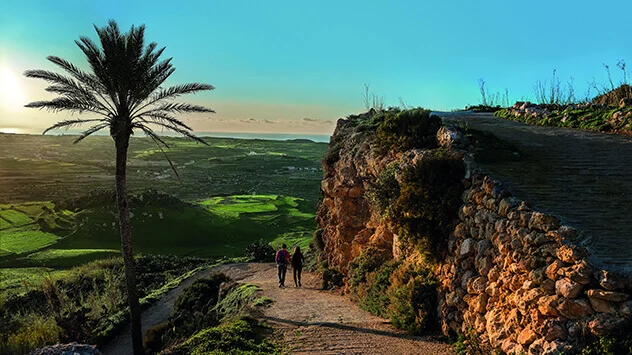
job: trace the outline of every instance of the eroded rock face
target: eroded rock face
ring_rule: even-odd
[[[624,320],[632,317],[631,283],[627,277],[597,268],[589,262],[587,251],[574,243],[576,231],[562,224],[557,216],[540,213],[510,194],[500,183],[485,175],[473,174],[464,184],[469,187],[462,194],[463,201],[452,233],[447,236],[447,256],[439,262],[435,276],[439,284],[441,328],[444,332],[475,333],[486,348],[531,354],[558,354],[567,352],[584,341],[582,334],[608,335],[620,327]],[[344,271],[347,264],[370,244],[393,254],[398,261],[412,258],[413,252],[395,233],[398,227],[385,218],[367,196],[368,187],[390,163],[417,164],[430,153],[422,150],[412,150],[404,153],[379,156],[370,147],[371,135],[357,131],[347,122],[341,121],[334,134],[342,137],[338,160],[325,166],[326,175],[321,186],[324,198],[316,219],[323,230],[325,253],[330,264]],[[449,131],[440,131],[447,147],[458,147]],[[395,172],[395,179],[401,179],[400,172]]]

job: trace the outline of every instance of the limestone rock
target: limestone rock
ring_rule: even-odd
[[[560,301],[559,296],[555,295],[549,296],[544,296],[539,299],[537,303],[539,312],[546,316],[559,316],[559,311],[558,313],[557,307]]]
[[[530,344],[538,338],[538,336],[533,330],[531,327],[528,327],[524,329],[518,334],[517,340],[520,344],[529,346],[528,345]]]
[[[606,300],[592,297],[589,296],[588,298],[591,305],[594,311],[598,313],[606,313],[611,314],[616,313],[616,309],[615,308],[611,303]]]
[[[556,259],[546,268],[545,273],[548,278],[554,281],[558,278],[558,272],[563,266],[564,265],[562,261],[558,259]]]
[[[462,243],[460,249],[459,254],[462,258],[474,255],[475,251],[475,247],[476,243],[474,239],[472,238],[466,238]]]
[[[587,254],[585,250],[577,246],[562,245],[564,246],[559,247],[557,251],[557,257],[562,261],[570,264],[574,264],[578,262],[587,257]]]
[[[612,316],[603,313],[596,316],[591,320],[587,323],[587,329],[594,335],[598,337],[602,337],[608,335],[618,328],[620,328],[625,321],[625,319],[620,317]]]
[[[605,270],[601,270],[596,274],[599,283],[604,289],[614,291],[622,289],[625,287],[625,282],[621,276],[611,272]]]
[[[569,319],[577,319],[593,314],[593,311],[589,303],[586,299],[578,299],[572,300],[568,299],[564,299],[557,307],[557,309],[561,315]]]
[[[546,232],[552,230],[557,230],[560,226],[560,221],[558,217],[551,215],[544,214],[539,212],[533,212],[530,219],[528,224],[529,228],[538,230]]]
[[[600,299],[615,302],[621,302],[627,300],[629,297],[629,295],[621,292],[606,291],[598,289],[591,289],[586,292],[589,297],[592,298]]]
[[[576,298],[580,294],[582,289],[582,285],[569,279],[563,278],[556,281],[555,285],[556,293],[561,296],[570,299]]]

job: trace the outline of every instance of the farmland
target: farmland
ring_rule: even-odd
[[[245,247],[255,241],[305,243],[315,228],[314,215],[319,197],[320,161],[328,145],[304,140],[288,141],[273,141],[218,138],[206,138],[207,146],[176,138],[165,138],[171,148],[161,151],[147,138],[133,138],[130,146],[128,177],[134,234],[134,251],[143,254],[166,254],[217,259],[223,257],[243,256]],[[0,294],[23,292],[46,277],[62,274],[71,268],[96,260],[118,256],[120,244],[113,189],[114,151],[111,138],[103,136],[90,137],[80,144],[73,144],[73,136],[45,136],[0,134],[0,266],[2,270],[0,281]],[[178,176],[172,171],[165,153],[175,166]]]

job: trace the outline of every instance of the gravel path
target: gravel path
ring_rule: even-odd
[[[610,265],[632,268],[632,215],[629,210],[632,205],[632,164],[628,161],[632,154],[632,136],[613,135],[574,129],[528,125],[498,118],[489,113],[437,113],[445,119],[464,120],[469,127],[489,132],[517,146],[523,155],[522,160],[479,165],[500,180],[508,184],[517,197],[532,203],[538,210],[561,216],[565,223],[576,228],[589,238],[594,254]]]
[[[387,320],[373,316],[337,293],[319,290],[320,280],[316,275],[304,271],[302,288],[287,287],[279,290],[276,278],[276,268],[274,264],[263,264],[252,263],[226,265],[215,268],[213,272],[223,272],[235,280],[255,284],[261,287],[264,295],[275,301],[264,311],[260,319],[272,326],[275,336],[286,345],[291,354],[386,354],[391,355],[424,354],[454,354],[450,345],[431,336],[419,337],[408,336],[392,327]],[[203,270],[185,281],[181,286],[171,291],[163,298],[143,313],[143,330],[165,321],[174,301],[181,292],[196,279],[209,275],[212,270]],[[103,354],[128,354],[131,347],[131,340],[128,329],[110,344],[102,350]],[[291,270],[288,270],[288,282],[291,278]]]

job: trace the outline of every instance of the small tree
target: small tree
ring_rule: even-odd
[[[27,104],[26,107],[45,109],[54,112],[67,111],[80,114],[87,113],[97,117],[88,119],[80,118],[62,121],[48,128],[44,132],[88,123],[92,125],[76,139],[75,144],[101,129],[108,129],[116,148],[116,195],[120,227],[121,247],[124,263],[127,292],[132,324],[133,351],[135,355],[144,353],[142,341],[141,314],[136,283],[136,274],[132,246],[132,226],[126,191],[126,165],[130,136],[137,130],[142,131],[156,143],[160,149],[168,146],[150,127],[155,125],[178,133],[204,144],[205,142],[191,133],[191,128],[174,116],[174,114],[199,112],[215,112],[203,106],[173,102],[180,95],[215,89],[212,85],[196,83],[185,84],[166,88],[160,87],[174,71],[171,59],[159,60],[165,48],[158,49],[155,42],[145,45],[144,34],[146,26],[132,27],[128,33],[121,33],[116,22],[111,19],[106,27],[94,27],[99,37],[100,46],[84,36],[75,42],[84,54],[91,70],[87,72],[60,57],[48,56],[48,60],[63,69],[68,75],[42,70],[27,70],[25,76],[44,80],[51,84],[45,89],[60,96],[48,101],[38,101]]]

